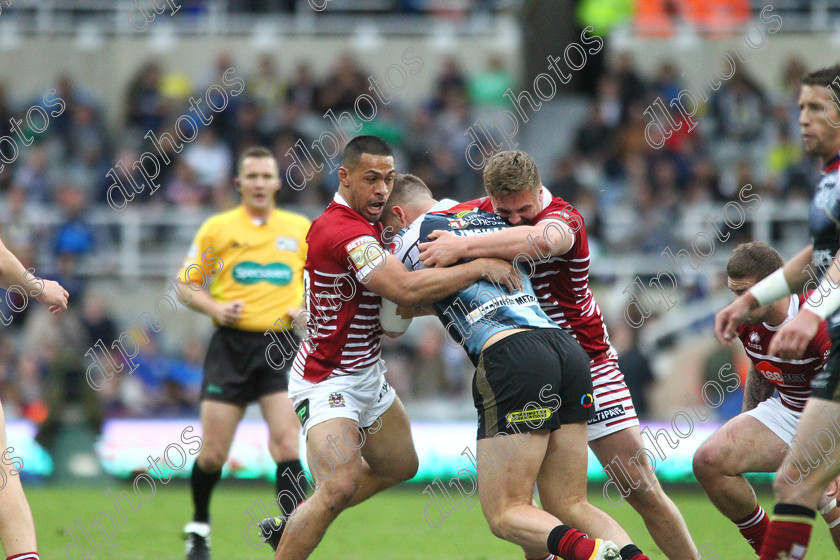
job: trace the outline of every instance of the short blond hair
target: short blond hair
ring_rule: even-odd
[[[484,186],[489,196],[504,196],[528,191],[537,193],[541,187],[540,175],[535,162],[531,156],[524,152],[517,150],[499,152],[490,157],[485,166],[483,173]]]

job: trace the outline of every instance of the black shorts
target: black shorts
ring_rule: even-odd
[[[593,415],[592,384],[588,356],[572,337],[560,329],[534,329],[508,336],[481,353],[473,381],[473,396],[478,415],[478,428],[477,439],[492,437],[499,433],[510,434],[541,429],[557,430],[561,425],[588,421]]]
[[[840,340],[836,339],[832,337],[832,344],[830,350],[829,357],[826,363],[824,370],[812,378],[811,383],[812,396],[818,398],[840,403]]]
[[[271,338],[262,333],[220,327],[214,334],[210,342],[205,360],[201,399],[220,401],[242,406],[254,401],[265,395],[288,390],[288,375],[293,359],[284,360],[275,346],[272,350],[272,358],[276,364],[283,364],[282,369],[274,369],[266,360],[266,349],[272,342]],[[299,345],[299,340],[291,332],[279,333],[279,339],[289,348],[284,348],[283,354],[293,356]]]

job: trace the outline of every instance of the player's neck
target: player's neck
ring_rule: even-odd
[[[770,311],[763,322],[771,327],[780,327],[788,317],[788,311],[790,303],[788,298],[784,298],[777,302],[773,303]]]
[[[254,221],[267,222],[275,210],[274,205],[264,210],[262,209],[256,209],[243,204],[242,207],[247,216]]]

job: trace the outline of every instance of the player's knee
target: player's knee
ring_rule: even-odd
[[[206,472],[215,472],[221,469],[224,465],[227,459],[227,454],[224,450],[205,445],[204,445],[201,450],[197,461],[200,468]]]
[[[697,450],[694,455],[692,465],[694,474],[699,479],[709,475],[716,470],[720,463],[720,455],[714,447],[703,443]]]
[[[654,474],[649,473],[635,481],[635,486],[630,488],[628,494],[625,499],[635,509],[639,510],[658,509],[667,503],[667,498],[658,483],[658,481]]]
[[[507,537],[510,531],[506,516],[502,514],[487,515],[488,525],[493,535],[500,539],[507,540]]]
[[[399,482],[407,481],[413,478],[417,474],[419,467],[419,460],[416,453],[411,453],[404,461],[402,464],[397,477]]]
[[[350,472],[339,473],[327,480],[319,481],[318,485],[327,498],[328,507],[337,509],[339,511],[343,509],[359,488],[360,480],[360,476],[355,476]]]
[[[283,462],[299,458],[299,436],[297,432],[281,432],[271,436],[269,440],[269,447],[275,459],[279,462]]]

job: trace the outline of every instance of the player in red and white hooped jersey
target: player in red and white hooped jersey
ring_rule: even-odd
[[[823,370],[831,344],[826,324],[823,322],[802,356],[797,359],[775,357],[769,354],[771,337],[798,313],[807,296],[800,294],[793,294],[751,312],[737,332],[752,365],[745,386],[742,413],[724,424],[699,447],[694,456],[694,471],[696,478],[715,506],[736,525],[743,536],[759,554],[770,519],[758,503],[753,489],[742,474],[750,472],[775,472],[785,460],[787,450],[795,444],[794,436],[806,402],[811,393],[810,383],[812,378]],[[738,245],[727,265],[728,286],[736,298],[784,265],[781,255],[766,243],[754,242]],[[829,525],[834,542],[840,549],[840,508],[836,508],[832,497],[824,496],[819,508]],[[773,397],[777,389],[780,397]]]
[[[379,318],[380,295],[408,308],[429,304],[471,285],[487,273],[513,288],[521,285],[509,262],[486,257],[453,267],[411,273],[381,246],[381,226],[377,224],[392,187],[395,170],[392,150],[386,142],[374,136],[360,136],[347,143],[338,173],[340,184],[334,200],[320,217],[314,221],[307,235],[308,250],[305,267],[307,334],[296,357],[290,374],[289,391],[306,437],[308,463],[316,484],[314,493],[290,516],[261,522],[262,535],[276,550],[275,559],[306,559],[321,540],[329,525],[343,509],[358,504],[380,491],[415,476],[418,463],[405,410],[384,377],[385,366],[380,357],[379,340],[382,334]]]
[[[542,187],[536,164],[531,156],[521,151],[504,151],[489,157],[484,170],[484,182],[488,197],[471,202],[482,209],[492,211],[508,220],[515,227],[481,236],[457,237],[448,232],[433,232],[430,236],[434,241],[422,244],[420,257],[426,266],[446,266],[462,258],[490,256],[513,260],[531,268],[534,289],[546,314],[575,337],[589,356],[594,390],[592,398],[596,413],[588,427],[589,446],[602,464],[606,465],[617,459],[627,465],[629,460],[646,462],[638,419],[628,390],[617,364],[617,356],[610,342],[601,312],[589,287],[590,257],[583,218],[573,206]],[[654,541],[670,560],[697,560],[698,556],[687,527],[679,511],[651,474],[643,480],[628,472],[631,478],[626,499],[643,518]],[[628,480],[615,482],[623,489],[628,485]]]

